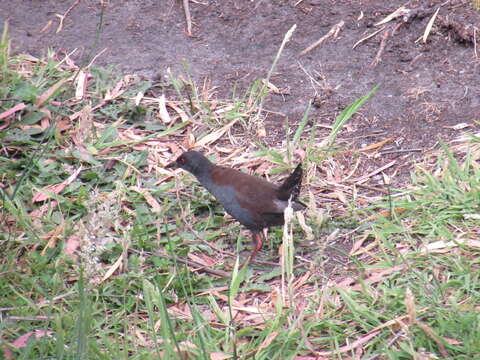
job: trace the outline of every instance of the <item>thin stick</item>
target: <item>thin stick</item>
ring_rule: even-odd
[[[390,193],[389,191],[376,187],[371,186],[363,184],[356,183],[353,185],[360,187],[373,191],[375,191],[379,192],[383,194],[389,195]]]
[[[385,27],[383,27],[381,28],[369,35],[361,39],[354,44],[352,48],[353,49],[363,42],[373,37],[377,34],[385,29]]]
[[[188,36],[192,36],[192,25],[190,12],[189,7],[189,0],[183,0],[183,5],[186,19],[187,25],[187,32]]]
[[[345,24],[343,20],[342,20],[331,28],[327,34],[323,36],[318,40],[314,43],[299,53],[299,56],[302,56],[306,54],[315,48],[320,45],[327,39],[330,37],[334,37],[335,38],[337,37],[339,32],[344,25]]]
[[[382,61],[381,56],[382,55],[385,48],[386,42],[390,35],[390,29],[387,29],[383,35],[381,39],[380,46],[375,58],[371,63],[370,65],[371,67],[375,67]]]
[[[81,0],[76,0],[67,10],[63,15],[57,14],[54,15],[60,18],[60,22],[57,28],[56,33],[58,33],[62,30],[63,26],[64,20],[73,8],[79,4]]]
[[[269,82],[277,63],[286,44],[289,41],[293,34],[296,28],[296,24],[294,24],[287,32],[278,51],[270,69],[264,82],[261,91],[258,93],[262,93]],[[260,115],[263,109],[263,105],[265,97],[263,96],[261,99],[259,104],[257,113],[254,118],[253,122],[255,123],[260,117]]]
[[[399,153],[416,152],[420,152],[424,150],[419,148],[417,149],[401,149],[397,150],[385,151],[380,153],[381,155],[392,154]]]
[[[474,47],[474,53],[476,58],[478,58],[477,49],[476,31],[476,30],[475,26],[473,30]]]
[[[355,185],[360,185],[358,184],[362,183],[367,180],[371,177],[387,169],[396,164],[396,162],[395,160],[387,164],[368,174],[361,177],[355,181]]]

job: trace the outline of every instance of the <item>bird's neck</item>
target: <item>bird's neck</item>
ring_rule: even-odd
[[[198,181],[204,185],[208,185],[212,183],[211,172],[213,169],[214,165],[210,163],[205,162],[196,168],[193,174],[198,180]]]

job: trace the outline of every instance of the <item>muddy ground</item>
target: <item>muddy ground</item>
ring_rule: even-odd
[[[184,64],[188,64],[188,71],[199,85],[207,78],[216,89],[216,97],[229,97],[233,88],[244,90],[260,77],[265,77],[286,32],[296,23],[297,28],[285,49],[271,81],[284,94],[271,95],[265,105],[268,110],[266,142],[275,142],[284,137],[285,116],[292,124],[300,120],[310,100],[315,103],[310,122],[325,134],[341,109],[373,88],[375,84],[381,84],[378,93],[354,118],[342,135],[342,139],[362,146],[392,137],[396,140],[383,149],[386,153],[372,163],[372,167],[377,167],[393,159],[410,160],[436,144],[438,138],[449,139],[466,130],[478,130],[480,117],[480,52],[479,46],[480,12],[474,9],[469,1],[411,1],[406,4],[403,0],[384,1],[322,0],[191,0],[189,6],[193,23],[191,36],[187,34],[184,8],[180,0],[126,0],[104,1],[103,12],[99,0],[13,0],[0,2],[0,24],[9,19],[13,51],[41,56],[49,48],[67,52],[77,49],[74,56],[79,63],[90,61],[92,56],[106,49],[96,60],[97,65],[118,64],[127,72],[135,72],[149,78],[161,78],[170,70],[177,74],[185,71]],[[321,45],[304,55],[299,54],[341,22],[337,35],[327,38]],[[382,25],[376,24],[402,6],[406,5],[402,15]],[[438,8],[438,13],[426,42],[421,39],[429,21]],[[58,34],[59,14],[64,14],[71,7]],[[354,47],[356,42],[381,29],[378,33]],[[452,128],[463,123],[467,127],[462,130]]]

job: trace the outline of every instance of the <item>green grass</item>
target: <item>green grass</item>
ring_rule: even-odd
[[[124,76],[111,69],[82,69],[92,74],[85,99],[75,100],[75,84],[61,81],[74,77],[78,70],[59,63],[52,53],[42,60],[8,54],[8,37],[4,35],[1,45],[0,114],[22,102],[27,106],[8,118],[8,123],[0,132],[1,149],[0,160],[0,308],[0,351],[4,358],[27,359],[209,359],[227,354],[236,359],[348,359],[358,354],[363,359],[425,359],[432,358],[472,359],[480,357],[480,278],[479,245],[480,176],[478,165],[480,142],[477,136],[464,143],[468,152],[444,145],[435,162],[419,166],[410,186],[363,207],[345,190],[348,203],[330,202],[313,194],[326,187],[322,167],[327,160],[332,167],[346,149],[338,144],[343,126],[372,94],[354,101],[336,120],[333,132],[325,135],[308,126],[308,110],[299,124],[286,124],[286,147],[267,147],[260,142],[231,158],[268,164],[261,171],[273,178],[297,164],[296,151],[303,150],[306,173],[304,199],[309,205],[305,227],[292,220],[293,235],[282,238],[282,229],[272,230],[262,255],[277,261],[276,249],[282,244],[296,245],[297,258],[286,259],[285,267],[257,264],[240,269],[238,252],[251,246],[238,224],[223,217],[223,211],[190,175],[180,172],[174,176],[162,167],[172,158],[172,150],[190,136],[193,142],[203,141],[205,150],[218,145],[225,153],[213,151],[217,160],[230,155],[235,147],[225,140],[232,126],[239,131],[250,131],[250,115],[261,116],[259,96],[266,96],[257,83],[243,97],[215,100],[208,91],[198,89],[191,79],[171,79],[167,83],[155,84]],[[165,92],[188,117],[167,125],[158,119],[157,92]],[[346,262],[328,271],[324,269],[342,235],[363,244],[353,255],[339,248]],[[124,80],[123,93],[108,101],[104,100]],[[303,246],[309,229],[317,243],[311,247]],[[328,216],[333,206],[344,215]],[[203,267],[185,264],[186,260],[204,263]],[[145,94],[140,103],[134,102],[139,93]],[[207,270],[223,271],[222,277]],[[173,117],[180,112],[170,109]],[[78,170],[75,178],[65,181]],[[81,110],[82,115],[69,120]]]

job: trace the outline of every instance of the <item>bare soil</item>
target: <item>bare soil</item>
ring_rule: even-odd
[[[9,19],[13,50],[39,56],[49,48],[68,53],[75,49],[77,61],[89,61],[91,57],[106,48],[96,61],[99,65],[118,64],[127,72],[135,72],[150,78],[163,77],[169,68],[174,73],[185,72],[184,64],[188,64],[188,72],[199,83],[208,78],[220,97],[229,96],[233,88],[244,90],[260,77],[265,77],[287,30],[296,23],[297,29],[284,52],[271,82],[286,93],[270,96],[265,108],[272,111],[267,119],[267,141],[274,141],[284,137],[285,116],[292,124],[300,120],[310,100],[316,105],[310,122],[322,126],[330,124],[341,109],[380,83],[379,91],[344,132],[343,137],[362,145],[393,137],[396,141],[389,146],[391,151],[420,150],[414,153],[400,152],[385,154],[383,161],[402,156],[407,157],[432,147],[439,138],[448,139],[459,133],[451,127],[463,123],[470,125],[469,129],[480,126],[473,121],[480,120],[480,60],[477,48],[479,43],[480,13],[467,1],[411,1],[406,4],[401,0],[386,1],[320,0],[289,1],[267,0],[213,0],[191,1],[189,6],[193,23],[192,36],[187,35],[184,9],[181,0],[119,0],[107,2],[102,12],[99,1],[84,0],[76,4],[75,0],[14,0],[0,2],[0,24]],[[336,37],[330,37],[321,45],[301,57],[300,52],[329,32],[332,26],[344,22]],[[408,10],[401,16],[383,25],[374,25],[403,5]],[[421,39],[428,22],[439,7],[439,11],[425,44]],[[59,19],[55,14],[63,14],[74,4],[57,34]],[[358,41],[381,28],[385,30],[353,47]]]

